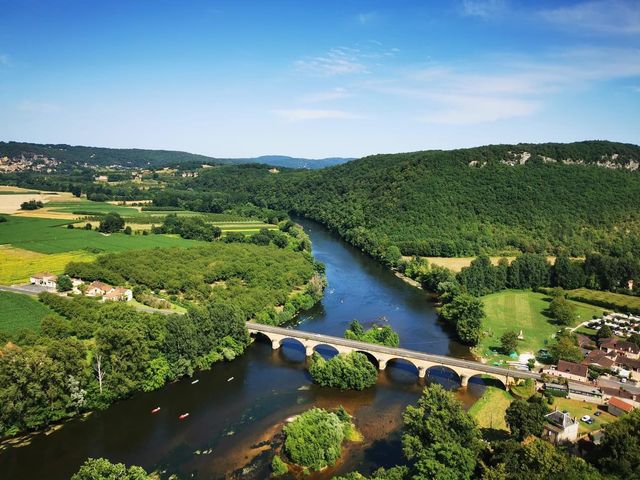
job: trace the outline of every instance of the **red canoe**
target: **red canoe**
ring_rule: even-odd
[[[159,407],[157,407],[151,410],[152,415],[153,414],[157,413],[162,409]]]
[[[185,413],[183,414],[178,417],[180,419],[178,420],[183,420],[187,418],[189,415],[189,413]]]

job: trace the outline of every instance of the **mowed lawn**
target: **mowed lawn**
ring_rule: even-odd
[[[571,416],[576,418],[579,422],[579,432],[582,433],[592,432],[601,429],[605,424],[615,422],[618,418],[603,409],[599,409],[597,405],[582,401],[564,398],[554,398],[554,402],[551,408],[556,408],[561,411],[567,411]],[[589,425],[579,420],[585,415],[589,415],[595,422]],[[600,416],[593,416],[596,411],[601,411]]]
[[[485,305],[486,318],[483,324],[483,330],[489,334],[482,337],[477,351],[484,357],[489,357],[493,355],[490,350],[500,350],[500,338],[503,333],[509,330],[523,333],[524,340],[519,341],[518,352],[522,353],[526,352],[535,353],[550,341],[552,336],[559,328],[546,313],[551,299],[547,295],[527,290],[507,290],[481,297]],[[602,314],[602,308],[572,301],[571,303],[575,306],[577,318],[576,324]]]
[[[476,421],[480,428],[488,428],[509,431],[508,427],[505,420],[505,413],[510,404],[514,401],[514,397],[508,392],[499,388],[488,386],[483,394],[471,407],[468,412]]]
[[[110,252],[158,247],[189,247],[202,243],[197,241],[183,239],[176,236],[162,235],[127,235],[120,233],[105,235],[98,232],[79,229],[66,229],[68,220],[62,220],[28,217],[7,216],[8,221],[0,224],[0,245],[11,245],[18,248],[49,254],[54,253],[86,251],[91,253]]]
[[[57,315],[53,311],[33,297],[16,293],[0,291],[0,332],[14,334],[24,329],[29,329],[38,330],[42,319],[48,315]]]

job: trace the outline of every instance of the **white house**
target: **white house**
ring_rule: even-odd
[[[554,445],[557,444],[569,442],[574,442],[577,440],[579,427],[578,421],[567,413],[555,410],[545,416],[546,422],[544,426],[542,438],[547,440]]]
[[[43,272],[34,274],[30,278],[30,282],[31,284],[55,289],[57,286],[57,279],[58,279],[57,275],[46,272]]]
[[[105,294],[103,298],[104,301],[131,301],[133,298],[132,290],[120,287],[113,289]]]

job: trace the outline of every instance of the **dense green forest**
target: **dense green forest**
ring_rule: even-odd
[[[283,170],[276,175],[257,165],[228,166],[203,171],[200,177],[183,182],[187,191],[176,189],[163,192],[158,200],[161,205],[192,206],[200,196],[210,197],[220,209],[249,202],[262,206],[301,214],[324,223],[356,246],[383,260],[392,246],[399,248],[403,255],[447,256],[468,256],[482,253],[531,252],[580,256],[593,250],[616,254],[626,251],[640,253],[640,173],[625,169],[640,159],[640,147],[607,142],[581,142],[573,144],[505,145],[446,151],[430,151],[368,157],[342,165],[315,171]],[[523,151],[532,154],[524,164],[517,163]],[[606,168],[597,162],[621,168]]]

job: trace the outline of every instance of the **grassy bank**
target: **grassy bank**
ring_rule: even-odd
[[[568,291],[569,297],[574,300],[598,306],[602,308],[611,308],[617,310],[640,313],[640,297],[610,292],[592,290],[584,288]]]
[[[487,387],[482,397],[474,403],[468,412],[476,421],[481,428],[487,428],[508,431],[508,427],[505,421],[505,413],[514,398],[509,392],[495,387]]]

